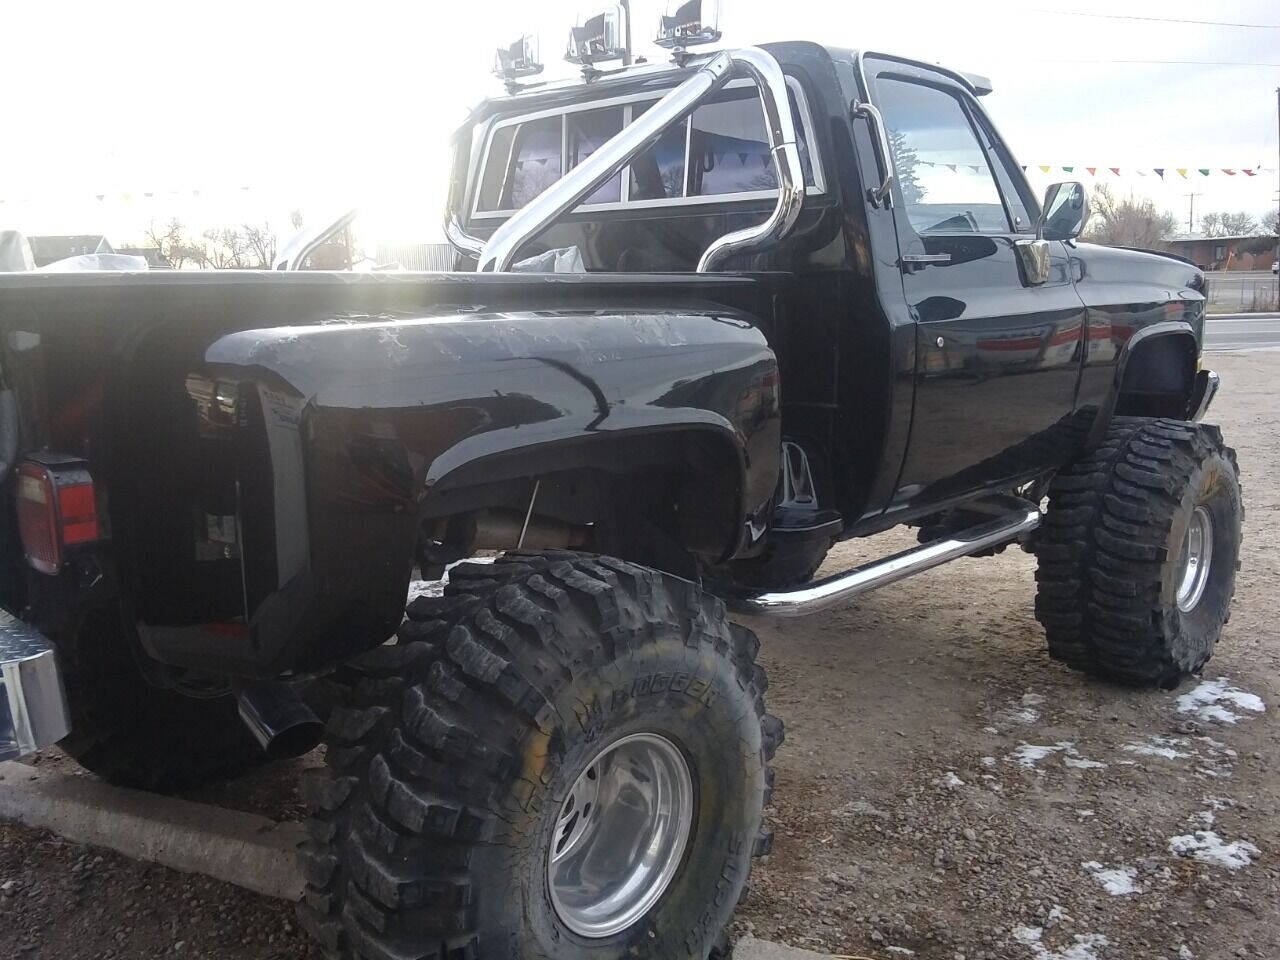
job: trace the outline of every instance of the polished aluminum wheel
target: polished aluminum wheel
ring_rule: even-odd
[[[1204,506],[1196,506],[1184,539],[1177,597],[1177,605],[1182,612],[1190,612],[1198,605],[1204,593],[1211,567],[1213,550],[1213,523],[1211,515]]]
[[[619,933],[637,922],[665,891],[679,867],[691,830],[694,802],[692,782],[687,762],[674,743],[657,734],[641,733],[618,739],[595,756],[577,779],[561,807],[548,855],[548,881],[551,898],[558,916],[571,930],[585,937],[600,938]]]

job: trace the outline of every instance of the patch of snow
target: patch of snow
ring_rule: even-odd
[[[1082,818],[1085,818],[1094,816],[1094,811],[1091,809],[1076,809],[1075,811],[1078,816]]]
[[[443,596],[446,580],[440,580],[434,581],[414,580],[409,583],[406,603],[423,596],[437,598]]]
[[[1053,754],[1070,748],[1073,744],[1064,741],[1054,745],[1036,745],[1023,742],[1010,754],[1004,758],[1008,761],[1016,762],[1027,768],[1033,768],[1041,760]]]
[[[1177,708],[1180,713],[1192,713],[1202,720],[1230,724],[1236,724],[1242,715],[1227,707],[1258,713],[1265,711],[1265,705],[1259,696],[1229,685],[1227,677],[1220,677],[1214,680],[1205,680],[1192,690],[1178,697]]]
[[[1175,749],[1176,746],[1184,745],[1186,741],[1175,738],[1156,736],[1151,736],[1146,743],[1132,742],[1121,745],[1123,750],[1143,756],[1156,756],[1171,760],[1188,757],[1190,754]]]
[[[965,785],[963,781],[952,771],[947,771],[944,776],[935,782],[935,784],[945,789],[951,790],[955,790]]]
[[[1074,935],[1074,944],[1062,950],[1050,950],[1043,945],[1042,940],[1043,928],[1019,926],[1013,929],[1012,934],[1016,942],[1030,949],[1035,960],[1099,960],[1098,951],[1109,945],[1108,939],[1100,934]]]
[[[1068,767],[1079,769],[1093,769],[1104,768],[1108,765],[1104,762],[1095,761],[1084,757],[1068,755],[1063,758],[1064,764]]]
[[[1103,887],[1110,896],[1122,896],[1141,892],[1135,882],[1136,870],[1130,867],[1106,868],[1100,863],[1096,861],[1089,861],[1081,864],[1082,868],[1091,874]]]
[[[1233,871],[1248,865],[1261,853],[1256,846],[1246,841],[1240,840],[1225,843],[1215,832],[1207,830],[1197,830],[1192,834],[1175,836],[1169,839],[1169,852],[1176,856],[1190,856],[1199,861],[1220,866]]]
[[[988,726],[983,728],[983,732],[990,734],[995,735],[999,734],[999,730],[993,726]]]
[[[410,581],[407,594],[406,603],[422,596],[437,598],[443,596],[445,588],[449,580],[449,570],[461,563],[492,563],[496,560],[496,556],[477,556],[462,559],[448,564],[441,579],[432,581],[422,580],[414,580]]]
[[[1194,960],[1194,956],[1193,954],[1186,944],[1180,944],[1178,952],[1178,956],[1179,960]]]
[[[1013,929],[1012,934],[1015,940],[1019,943],[1025,946],[1036,946],[1041,950],[1045,949],[1041,946],[1042,928],[1038,927],[1017,926]]]
[[[992,756],[985,756],[980,758],[980,762],[983,766],[990,767],[995,766],[997,762],[996,758]]]
[[[1029,691],[1022,696],[1021,701],[1024,706],[1031,707],[1043,705],[1045,701],[1044,696]]]
[[[897,946],[889,946],[885,948],[887,952],[898,956],[911,957],[915,957],[915,951],[908,948]]]

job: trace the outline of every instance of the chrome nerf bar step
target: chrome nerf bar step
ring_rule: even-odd
[[[864,593],[958,558],[1011,541],[1035,529],[1041,521],[1041,511],[1032,507],[970,528],[952,537],[932,542],[790,590],[768,592],[746,597],[726,598],[726,605],[737,612],[788,618],[807,616],[848,602]]]
[[[13,760],[55,743],[70,731],[69,713],[53,650],[48,640],[39,632],[7,611],[0,608],[0,761]]]

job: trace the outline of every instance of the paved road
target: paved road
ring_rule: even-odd
[[[1209,351],[1251,349],[1266,347],[1280,347],[1280,313],[1261,313],[1257,314],[1218,314],[1208,316],[1205,333],[1205,349]]]

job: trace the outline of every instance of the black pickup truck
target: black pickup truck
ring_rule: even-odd
[[[530,85],[483,104],[457,136],[448,225],[459,269],[443,274],[290,272],[17,273],[0,276],[0,458],[7,491],[0,556],[7,757],[53,742],[111,781],[163,790],[313,747],[325,728],[327,772],[305,786],[311,807],[303,919],[334,958],[723,957],[730,915],[770,837],[762,821],[782,725],[765,711],[756,637],[727,614],[802,616],[948,560],[1021,543],[1039,557],[1036,611],[1054,658],[1119,683],[1173,685],[1209,658],[1232,600],[1242,513],[1236,461],[1216,428],[1199,423],[1219,383],[1199,362],[1206,300],[1201,272],[1175,256],[1079,243],[1088,205],[1080,184],[1055,185],[1041,205],[981,105],[985,80],[893,56],[784,43],[641,65],[567,84]],[[813,582],[831,544],[906,524],[920,528],[920,546]],[[404,603],[411,579],[441,579],[448,585]],[[579,272],[528,272],[578,262]]]

